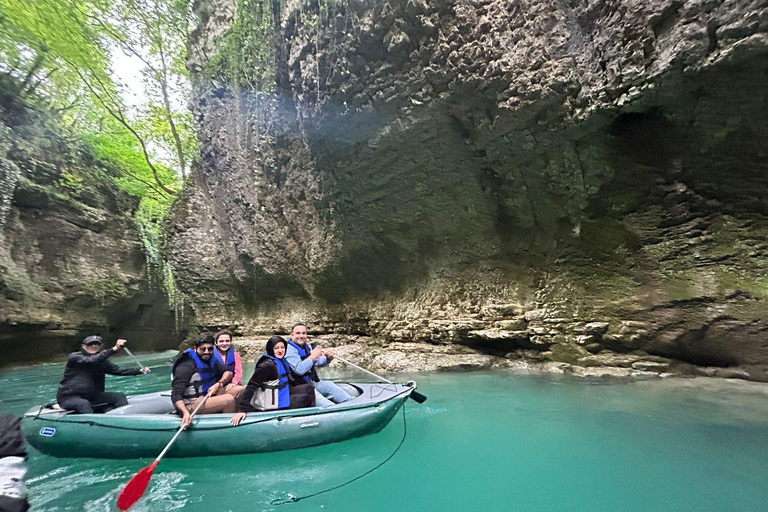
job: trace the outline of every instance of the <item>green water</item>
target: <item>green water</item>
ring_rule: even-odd
[[[632,382],[576,380],[572,378],[517,375],[498,373],[412,375],[429,399],[423,406],[409,401],[406,412],[408,434],[402,449],[383,467],[351,485],[311,499],[280,506],[270,505],[272,499],[309,494],[343,483],[375,466],[392,452],[402,437],[403,423],[401,414],[380,434],[329,446],[273,454],[164,460],[157,469],[145,496],[132,511],[220,511],[263,510],[286,512],[321,511],[565,511],[572,512],[629,511],[682,512],[765,511],[768,507],[768,386],[737,381],[703,379]],[[149,460],[55,459],[33,451],[29,458],[28,488],[34,511],[110,511],[121,486]],[[62,365],[49,364],[6,371],[0,378],[0,409],[18,414],[54,396]],[[140,357],[154,372],[148,377],[108,378],[108,388],[137,393],[169,388],[168,354]]]

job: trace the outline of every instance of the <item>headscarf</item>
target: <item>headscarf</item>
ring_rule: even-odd
[[[274,351],[274,345],[278,343],[283,343],[286,347],[286,343],[285,339],[280,336],[275,335],[269,338],[266,344],[266,350],[267,354],[273,357],[276,357]]]

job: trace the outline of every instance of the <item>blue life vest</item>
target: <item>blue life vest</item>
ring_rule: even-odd
[[[187,388],[184,393],[184,399],[193,399],[205,394],[209,389],[217,380],[218,376],[215,370],[215,365],[208,363],[204,363],[198,356],[196,352],[193,348],[189,348],[183,353],[190,357],[196,365],[197,371],[192,377]],[[184,358],[179,356],[173,364],[172,370],[172,374],[175,373],[175,369]]]
[[[226,361],[222,356],[217,347],[215,347],[213,355],[217,360],[227,367],[228,371],[232,372],[234,375],[235,369],[235,364],[234,351],[233,346],[229,348],[226,354]]]
[[[290,407],[290,393],[289,384],[290,366],[284,359],[280,359],[264,353],[257,362],[256,367],[265,358],[271,359],[275,363],[277,370],[277,384],[258,383],[260,387],[265,390],[270,390],[277,391],[278,395],[277,400],[277,409],[286,409]]]
[[[309,357],[311,350],[311,348],[307,342],[303,346],[300,346],[291,339],[290,338],[286,341],[297,350],[300,357],[302,361]],[[320,380],[318,376],[313,361],[313,364],[309,371],[302,376],[305,382],[311,383],[312,381],[319,382]]]

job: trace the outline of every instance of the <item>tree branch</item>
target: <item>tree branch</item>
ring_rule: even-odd
[[[179,134],[172,116],[172,110],[168,90],[168,80],[167,69],[162,40],[162,34],[158,33],[157,38],[158,47],[161,64],[162,75],[160,77],[160,82],[167,121],[170,127],[176,148],[177,156],[179,161],[182,178],[185,178],[186,165],[184,156],[183,147]]]
[[[49,72],[39,79],[36,82],[32,87],[30,87],[26,93],[28,96],[35,93],[37,89],[41,84],[49,79],[55,72],[59,70],[58,66],[57,68],[53,68],[49,70]]]
[[[45,58],[45,53],[46,52],[42,51],[36,54],[35,58],[30,68],[27,72],[25,77],[19,85],[17,89],[17,93],[20,97],[24,97],[27,87],[34,76],[40,68]]]
[[[108,105],[78,68],[73,66],[75,70],[87,87],[109,114],[127,129],[137,140],[141,146],[145,160],[152,172],[158,187],[163,190],[166,194],[171,196],[176,195],[174,191],[170,189],[160,180],[158,171],[151,161],[146,144],[143,138],[130,124],[126,119],[117,102],[113,102],[112,106]],[[105,89],[98,77],[94,77],[102,86]],[[103,90],[104,93],[111,96],[110,92]],[[154,190],[159,191],[153,187]]]

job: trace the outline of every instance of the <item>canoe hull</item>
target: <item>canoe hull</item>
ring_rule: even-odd
[[[196,416],[192,425],[182,435],[183,442],[174,443],[167,457],[190,457],[269,452],[296,449],[338,442],[379,432],[390,422],[414,388],[397,385],[397,391],[375,400],[357,400],[325,409],[311,408],[248,414],[247,418],[238,427],[232,427],[229,422],[233,414],[213,414]],[[180,419],[174,414],[98,414],[78,415],[61,412],[32,409],[23,417],[22,430],[29,443],[43,453],[58,457],[127,458],[155,457],[166,445],[178,428]]]

